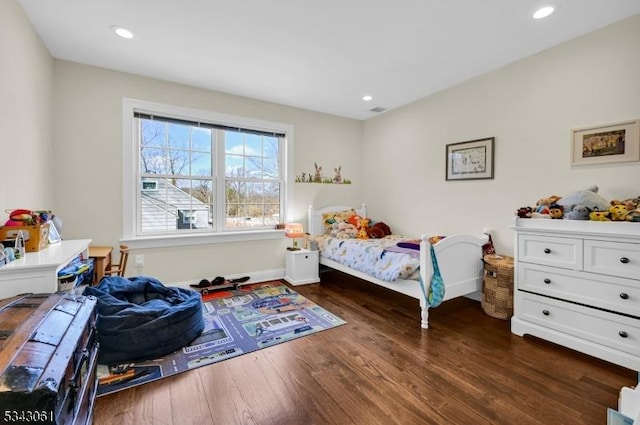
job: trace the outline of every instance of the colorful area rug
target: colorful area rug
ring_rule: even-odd
[[[341,325],[346,322],[297,293],[279,281],[273,281],[242,286],[238,289],[211,292],[203,296],[203,313],[206,325],[201,335],[189,345],[160,359],[134,363],[110,365],[98,365],[98,396],[105,395],[234,357]]]

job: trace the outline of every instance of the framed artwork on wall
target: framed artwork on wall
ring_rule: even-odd
[[[571,130],[571,166],[640,161],[640,120],[631,120],[623,122]]]
[[[494,149],[495,137],[480,139],[446,145],[446,180],[459,180],[490,179],[494,179]]]

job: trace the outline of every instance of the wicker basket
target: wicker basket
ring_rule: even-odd
[[[484,312],[492,317],[505,320],[509,319],[513,314],[513,294],[514,272],[514,261],[513,257],[491,254],[484,256],[484,272],[482,296],[481,304]]]

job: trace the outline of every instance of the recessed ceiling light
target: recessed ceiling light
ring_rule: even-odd
[[[370,95],[366,95],[362,97],[363,101],[370,101],[374,98]]]
[[[135,34],[131,31],[125,28],[120,26],[115,25],[110,27],[113,32],[119,36],[126,39],[131,39],[135,37]]]
[[[554,11],[554,7],[550,6],[546,6],[536,10],[532,17],[535,19],[542,19],[547,17],[553,13]]]

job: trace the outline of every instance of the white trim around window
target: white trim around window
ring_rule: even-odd
[[[139,173],[139,146],[135,139],[134,122],[134,112],[144,112],[166,115],[187,120],[201,120],[231,126],[276,132],[285,134],[283,158],[285,158],[285,164],[283,168],[285,187],[283,195],[284,197],[281,218],[289,217],[285,207],[291,204],[293,189],[293,125],[240,117],[128,98],[123,98],[122,110],[123,140],[122,215],[123,225],[121,242],[126,244],[132,249],[180,246],[245,241],[250,241],[283,238],[283,231],[273,229],[247,230],[231,232],[175,234],[155,236],[141,236],[137,234],[136,211]]]

